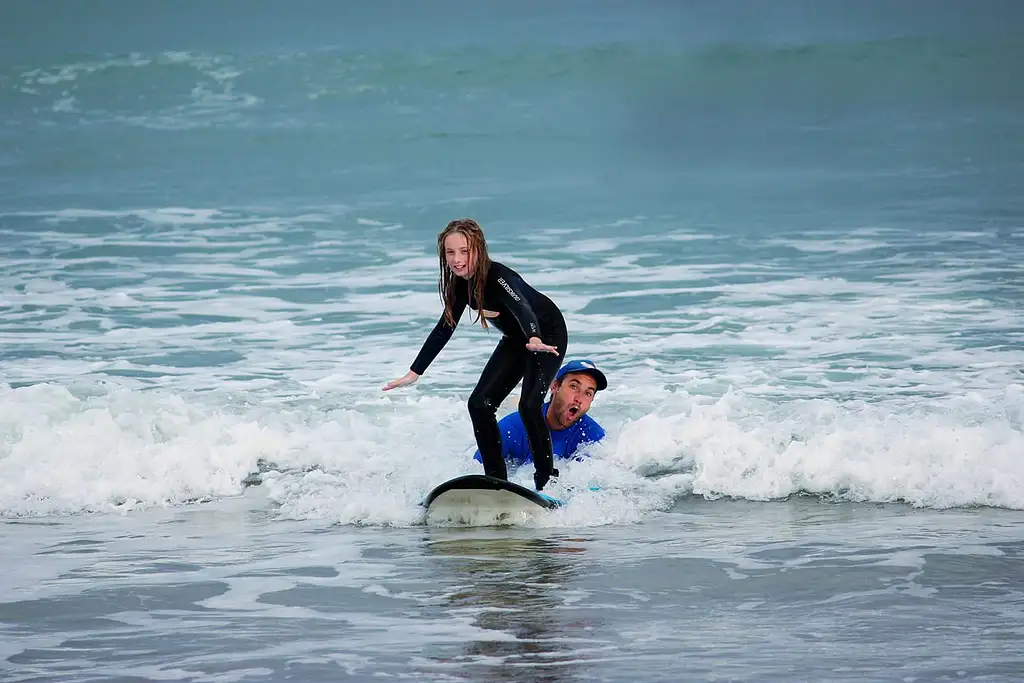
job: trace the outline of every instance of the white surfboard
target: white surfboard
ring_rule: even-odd
[[[424,504],[427,508],[427,523],[441,525],[464,525],[483,526],[516,524],[557,508],[562,504],[559,500],[509,481],[483,475],[465,475],[445,482],[434,489],[425,499]]]

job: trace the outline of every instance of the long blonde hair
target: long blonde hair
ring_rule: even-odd
[[[467,290],[472,287],[476,298],[478,318],[485,330],[488,326],[483,311],[483,297],[486,280],[491,261],[488,254],[486,242],[483,232],[478,223],[472,219],[465,218],[453,220],[440,232],[437,239],[440,273],[438,286],[440,298],[444,304],[444,314],[446,322],[453,327],[456,323],[452,310],[455,297],[455,289],[460,279],[447,265],[445,254],[445,240],[451,234],[462,234],[466,239],[470,254],[475,256],[475,269],[466,284]]]

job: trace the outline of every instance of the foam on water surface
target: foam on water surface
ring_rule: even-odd
[[[419,385],[385,396],[379,387],[402,373],[440,312],[430,244],[412,245],[400,225],[337,206],[271,216],[242,210],[169,207],[123,211],[63,210],[10,216],[6,234],[22,252],[3,273],[6,388],[0,394],[3,418],[1,510],[9,517],[184,504],[240,494],[256,472],[282,517],[333,519],[345,524],[410,525],[421,523],[421,498],[440,480],[475,471],[465,397],[497,336],[466,320]],[[666,242],[656,236],[671,220],[633,217],[629,236],[620,235],[620,221],[565,244],[576,266],[542,258],[564,235],[493,251],[562,304],[571,330],[569,355],[594,358],[606,368],[613,387],[594,402],[593,413],[610,432],[589,462],[567,464],[552,493],[569,504],[538,523],[574,526],[638,521],[688,495],[774,500],[805,492],[838,500],[901,501],[932,507],[988,505],[1022,509],[1022,472],[1014,457],[1022,445],[1021,347],[1007,343],[1024,328],[1019,309],[1002,303],[984,276],[1021,248],[1015,241],[963,261],[956,231],[917,238],[905,232],[868,230],[852,250],[831,235],[685,240],[676,260],[662,260]],[[885,256],[868,262],[892,275],[857,274],[869,252],[936,242],[951,248],[889,270]],[[46,232],[32,235],[17,226],[42,219]],[[801,263],[799,254],[823,255],[820,265]],[[801,245],[793,256],[771,251],[785,245]],[[957,254],[956,268],[934,267]],[[756,259],[757,244],[771,257]],[[531,472],[514,474],[528,485]]]
[[[260,482],[281,518],[333,520],[345,524],[405,526],[423,523],[422,499],[440,481],[479,470],[470,457],[474,446],[463,400],[442,396],[360,397],[338,405],[310,393],[261,401],[238,391],[196,393],[90,384],[74,389],[42,384],[0,391],[0,508],[6,516],[38,516],[186,504],[240,495],[248,485]],[[1007,392],[1004,414],[996,414],[982,397],[899,409],[884,403],[794,399],[780,404],[761,397],[731,390],[717,400],[664,389],[657,395],[625,387],[602,404],[608,439],[589,448],[592,459],[559,465],[562,475],[546,491],[567,504],[536,522],[541,525],[580,526],[634,522],[671,507],[684,495],[774,500],[804,493],[836,500],[900,502],[935,508],[984,505],[1024,510],[1024,471],[1015,455],[1024,444],[1019,427],[1024,392]],[[512,472],[516,483],[531,486],[532,467]]]

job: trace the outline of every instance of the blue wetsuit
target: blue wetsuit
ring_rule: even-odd
[[[584,415],[569,427],[559,430],[550,430],[553,455],[555,459],[568,460],[573,458],[579,448],[585,444],[598,442],[606,435],[604,430],[590,415]],[[528,438],[521,416],[517,411],[507,415],[498,422],[502,444],[502,455],[507,464],[513,468],[533,461]],[[474,456],[475,460],[482,462],[482,457],[478,449]],[[550,402],[543,404],[543,414],[546,415]]]

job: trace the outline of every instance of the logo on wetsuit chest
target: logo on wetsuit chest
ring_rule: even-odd
[[[498,277],[497,281],[508,293],[516,302],[522,301],[520,297],[502,277]]]

